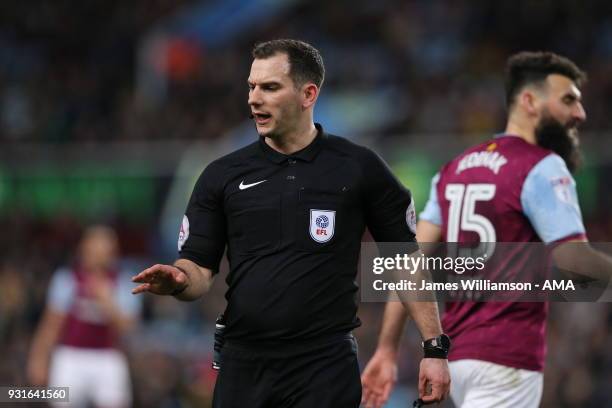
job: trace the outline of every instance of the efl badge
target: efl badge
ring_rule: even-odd
[[[181,250],[189,235],[189,221],[186,215],[184,215],[181,226],[178,239],[178,251],[182,251]]]
[[[335,211],[327,210],[320,210],[310,209],[310,235],[312,239],[319,243],[324,243],[328,241],[333,237],[335,228]]]

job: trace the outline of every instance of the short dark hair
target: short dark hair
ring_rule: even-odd
[[[543,84],[549,74],[557,74],[562,75],[570,79],[580,86],[585,82],[587,78],[586,73],[579,69],[576,64],[569,59],[551,52],[537,51],[539,52],[532,52],[524,51],[513,55],[508,59],[506,67],[506,103],[509,109],[514,102],[516,97],[519,93],[526,85],[535,84]]]
[[[252,55],[254,59],[266,59],[280,53],[287,54],[290,67],[290,71],[289,75],[296,86],[300,86],[308,82],[312,82],[320,88],[323,83],[325,74],[325,70],[322,57],[319,51],[311,45],[302,41],[291,39],[278,39],[269,41],[257,43],[253,48]]]

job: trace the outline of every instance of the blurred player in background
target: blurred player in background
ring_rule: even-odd
[[[370,150],[326,133],[320,125],[313,122],[313,111],[324,77],[323,61],[319,52],[309,44],[293,40],[275,40],[256,45],[249,80],[249,105],[260,139],[255,142],[210,164],[198,180],[184,217],[179,240],[180,258],[172,265],[156,265],[140,273],[134,280],[142,284],[133,291],[175,296],[182,300],[193,300],[203,295],[210,286],[227,244],[229,264],[225,337],[214,395],[214,407],[299,407],[356,408],[360,405],[361,391],[355,341],[350,331],[361,324],[356,315],[356,278],[361,238],[367,225],[377,241],[404,242],[416,251],[414,224],[405,217],[412,205],[411,195],[396,179],[381,159]],[[447,396],[449,379],[446,357],[447,350],[421,362],[422,396],[432,402]],[[436,302],[412,302],[407,307],[425,340],[442,335]],[[426,381],[432,387],[430,395],[425,395]]]
[[[443,167],[433,179],[429,200],[420,218],[417,230],[418,242],[543,242],[554,248],[552,254],[555,264],[563,269],[595,278],[605,278],[612,270],[612,259],[588,246],[572,174],[579,161],[577,126],[586,120],[580,89],[586,75],[570,60],[549,52],[523,52],[510,57],[507,66],[506,95],[509,114],[505,132],[486,142],[469,149]],[[453,347],[449,355],[452,382],[451,395],[457,407],[538,407],[542,395],[544,362],[546,346],[545,331],[548,304],[544,302],[448,302],[442,321],[444,330],[453,339]],[[395,381],[397,349],[407,314],[400,303],[388,303],[377,350],[361,376],[369,406],[381,406],[387,399]],[[512,259],[529,256],[519,250]],[[586,243],[582,245],[570,244],[577,241]]]
[[[131,385],[127,361],[119,346],[120,337],[135,325],[140,311],[140,299],[130,296],[132,286],[130,273],[120,270],[118,262],[119,251],[117,236],[111,228],[98,225],[86,229],[80,242],[77,259],[73,266],[59,269],[53,276],[49,288],[47,306],[32,343],[28,368],[28,378],[33,385],[69,387],[70,407],[126,407],[131,405]]]

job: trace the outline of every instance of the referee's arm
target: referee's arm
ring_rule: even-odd
[[[214,281],[214,274],[212,270],[198,265],[194,262],[187,259],[178,259],[174,265],[182,271],[187,277],[187,286],[174,296],[179,300],[188,301],[195,300],[208,292]]]
[[[419,229],[424,222],[419,222],[419,228],[417,228],[415,210],[412,195],[393,174],[385,162],[379,156],[369,151],[364,161],[367,165],[364,177],[365,204],[367,213],[367,225],[376,242],[403,242],[407,244],[405,250],[409,253],[420,249],[415,241],[426,242],[436,242],[440,240],[441,236],[439,227],[432,229],[433,236],[422,236],[416,237],[416,233],[423,234]],[[424,340],[440,335],[442,331],[436,299],[432,291],[429,301],[411,301],[411,299],[401,299],[410,316],[415,322]],[[427,271],[419,270],[414,278],[431,280]],[[407,317],[402,313],[394,314],[394,319],[403,319]]]
[[[424,340],[435,338],[442,333],[437,303],[432,292],[432,301],[419,302],[402,299],[402,303],[388,302],[385,312],[383,327],[377,351],[364,370],[362,376],[363,396],[366,406],[381,407],[388,398],[397,378],[396,352],[403,327],[408,315],[413,319]],[[368,218],[368,228],[377,242],[404,242],[408,244],[407,251],[411,252],[410,243],[417,241],[414,236],[417,230],[421,236],[420,226],[416,228],[414,206],[411,195],[393,175],[384,162],[375,155],[369,164],[366,179]],[[450,389],[450,376],[446,359],[436,358],[425,358],[420,362],[418,387],[421,400],[426,403],[441,401],[447,397]],[[418,241],[435,242],[441,237],[419,237]],[[422,275],[426,275],[428,271],[417,271]],[[415,242],[414,249],[419,249]]]
[[[428,305],[425,309],[431,309],[434,305],[438,316],[437,305],[434,301],[432,306],[429,302],[406,302],[405,304],[401,302],[387,302],[384,313],[382,326],[378,343],[378,349],[391,354],[393,358],[397,357],[398,350],[405,323],[410,316],[421,315],[418,310],[418,305]],[[440,241],[442,235],[440,227],[428,221],[420,220],[417,227],[417,241],[420,243],[426,243],[422,249],[425,255],[429,255],[429,251],[433,248],[432,243]],[[424,334],[419,323],[423,318],[422,315],[420,321],[415,321],[424,339],[434,337],[442,332],[439,321],[431,324],[429,328],[424,327],[424,330],[431,330],[433,327],[440,332]],[[433,313],[430,310],[424,313]],[[427,323],[422,326],[428,326]]]
[[[421,334],[423,339],[428,339],[437,336],[443,332],[439,318],[439,312],[437,302],[433,301],[431,302],[404,302],[404,305],[417,326]],[[417,241],[421,243],[425,243],[424,251],[426,256],[431,254],[427,252],[431,250],[431,243],[439,242],[442,237],[441,228],[437,225],[425,220],[419,220],[417,227]],[[390,311],[390,315],[401,318],[401,314]],[[394,302],[389,302],[386,307],[391,308]],[[427,279],[431,280],[430,275]]]

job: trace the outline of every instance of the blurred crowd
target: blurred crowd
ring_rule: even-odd
[[[612,3],[603,1],[576,2],[563,0],[501,2],[479,1],[298,1],[278,14],[273,14],[233,37],[230,47],[207,43],[204,38],[177,38],[158,56],[164,61],[153,67],[164,87],[163,98],[151,104],[140,90],[143,41],[172,17],[199,2],[192,0],[53,2],[0,2],[0,147],[35,142],[54,143],[169,140],[200,141],[219,139],[248,119],[246,78],[250,61],[250,48],[256,40],[284,37],[302,38],[322,49],[328,71],[322,97],[331,96],[347,115],[377,113],[366,133],[390,140],[392,136],[454,134],[467,145],[476,137],[500,130],[504,116],[503,67],[508,54],[523,49],[550,49],[569,56],[588,72],[590,80],[583,91],[589,120],[584,128],[593,132],[610,131],[609,113],[612,97]],[[214,319],[224,306],[222,276],[205,300],[190,304],[146,296],[140,325],[123,343],[131,366],[135,406],[179,407],[207,406],[216,376],[210,367]],[[31,339],[44,308],[49,281],[54,270],[73,261],[76,245],[88,221],[68,211],[47,219],[0,206],[0,301],[0,384],[27,385],[25,368]],[[543,407],[600,407],[612,401],[612,307],[608,304],[551,304]],[[151,262],[172,262],[157,255],[160,243],[158,219],[133,221],[119,216],[106,221],[117,229],[124,263],[135,272]],[[389,407],[405,406],[414,393],[421,350],[417,333],[412,326],[406,334],[400,361],[400,386]],[[362,364],[373,354],[382,314],[382,304],[363,304],[359,310],[364,325],[356,331]],[[599,195],[585,219],[591,240],[608,242],[612,234],[612,195]],[[599,163],[599,191],[609,191],[611,163]],[[373,101],[387,101],[388,115],[367,104]],[[152,204],[158,216],[161,202]]]
[[[376,126],[367,130],[378,135],[454,132],[461,136],[499,131],[504,114],[502,81],[504,61],[510,53],[524,49],[550,49],[569,56],[588,72],[591,79],[584,91],[589,118],[586,129],[608,129],[607,107],[612,103],[612,5],[605,1],[526,1],[512,2],[466,1],[384,0],[373,2],[335,1],[297,1],[281,13],[259,13],[259,25],[250,25],[231,38],[231,46],[192,35],[185,39],[168,29],[168,41],[148,61],[164,82],[163,100],[152,104],[140,93],[142,52],[148,35],[167,27],[166,20],[193,5],[194,0],[132,2],[110,1],[79,2],[66,0],[49,3],[43,1],[1,4],[0,14],[0,141],[50,141],[55,142],[129,140],[202,140],[219,138],[247,119],[246,86],[250,49],[255,41],[277,37],[292,37],[307,40],[322,50],[328,69],[323,97],[336,96],[336,108],[370,115]],[[382,98],[391,115],[376,109],[376,102]],[[212,7],[221,2],[202,1]],[[346,102],[343,95],[359,102]],[[273,8],[272,2],[261,7]]]

